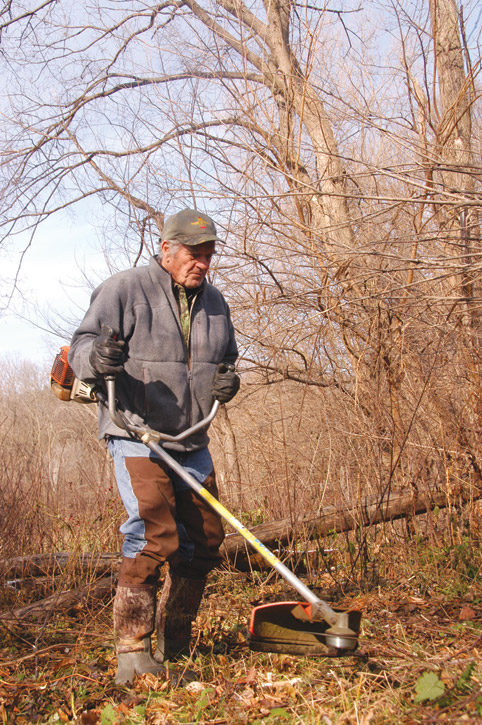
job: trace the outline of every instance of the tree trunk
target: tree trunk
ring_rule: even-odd
[[[460,250],[460,264],[462,269],[458,286],[460,295],[467,305],[467,323],[472,327],[480,321],[479,305],[474,303],[478,295],[474,287],[478,273],[474,266],[478,251],[475,247],[479,227],[476,208],[470,204],[465,206],[463,201],[470,202],[475,190],[475,172],[472,145],[472,105],[474,98],[473,77],[465,71],[461,15],[455,0],[430,0],[430,13],[435,54],[435,66],[437,74],[440,104],[437,134],[437,151],[442,167],[443,192],[448,202],[453,200],[455,194],[460,198],[460,206],[449,206],[447,226],[452,233],[450,255],[455,256],[453,249],[458,243]]]

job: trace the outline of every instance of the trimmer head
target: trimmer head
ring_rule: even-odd
[[[273,652],[298,655],[338,656],[357,649],[361,615],[361,611],[340,612],[339,622],[333,626],[324,621],[313,621],[311,617],[311,604],[302,602],[279,602],[258,606],[253,610],[249,627],[249,648],[255,651]]]

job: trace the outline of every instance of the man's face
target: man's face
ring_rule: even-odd
[[[163,253],[162,263],[163,267],[169,272],[176,283],[180,284],[189,289],[195,288],[201,285],[209,269],[212,257],[215,252],[215,241],[207,242],[194,246],[181,245],[171,251],[169,248],[169,242],[163,241],[161,245],[162,255]]]

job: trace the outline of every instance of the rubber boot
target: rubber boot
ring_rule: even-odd
[[[113,607],[114,623],[114,634],[118,667],[115,680],[116,684],[126,684],[132,682],[136,674],[150,673],[170,677],[173,681],[177,678],[171,674],[158,662],[152,657],[150,636],[153,630],[154,616],[154,588],[134,588],[118,586],[116,593]]]
[[[167,660],[171,661],[190,654],[190,646],[192,623],[196,617],[204,591],[206,583],[206,578],[198,579],[190,579],[177,576],[168,571],[157,607],[156,619],[157,639],[157,645],[154,655],[155,659],[162,662]]]
[[[135,675],[149,673],[159,676],[163,676],[166,681],[170,681],[174,684],[182,684],[184,680],[189,681],[186,677],[170,670],[152,657],[151,650],[151,641],[149,636],[143,640],[143,650],[121,653],[117,653],[117,672],[115,680],[115,684],[129,684],[133,682]]]

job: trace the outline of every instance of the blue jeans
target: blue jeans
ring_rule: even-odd
[[[190,487],[183,479],[158,458],[150,448],[139,441],[117,437],[108,439],[107,447],[114,461],[117,485],[128,517],[119,529],[125,538],[122,549],[124,560],[119,577],[129,580],[128,585],[144,585],[157,579],[159,566],[167,560],[183,575],[192,577],[203,576],[220,561],[219,548],[224,536],[219,516]],[[169,451],[170,455],[215,496],[217,492],[211,456],[207,448],[189,453]]]

